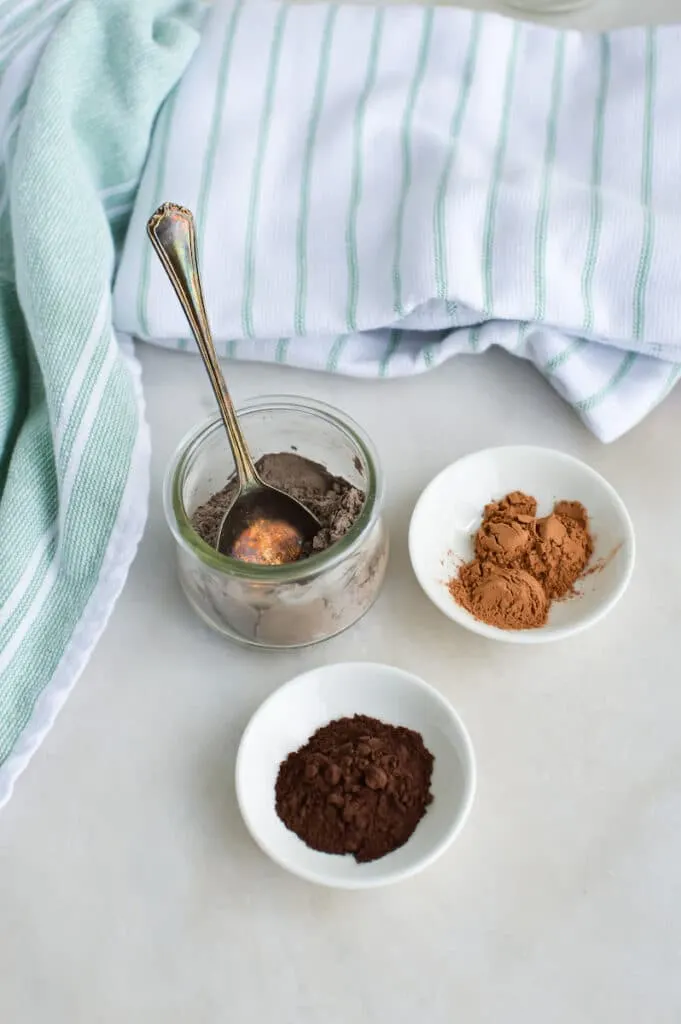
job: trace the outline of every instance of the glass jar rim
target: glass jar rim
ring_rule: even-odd
[[[325,550],[293,563],[271,566],[248,563],[219,553],[204,541],[193,528],[182,497],[182,487],[186,470],[193,455],[216,429],[224,429],[219,413],[210,417],[191,429],[181,440],[166,470],[163,487],[164,510],[168,526],[179,544],[214,570],[252,582],[292,582],[332,567],[346,558],[361,542],[378,517],[382,505],[383,479],[377,452],[370,438],[354,419],[336,407],[324,402],[302,396],[285,394],[264,396],[244,402],[236,411],[239,415],[257,412],[286,411],[307,413],[328,420],[359,449],[363,456],[367,472],[364,505],[358,517],[345,535]]]

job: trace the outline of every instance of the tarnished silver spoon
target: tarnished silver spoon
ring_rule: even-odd
[[[206,313],[196,251],[195,225],[191,211],[172,203],[164,203],[148,220],[147,231],[152,244],[171,282],[187,318],[209,377],[221,414],[236,466],[238,487],[220,525],[216,546],[218,551],[244,561],[272,565],[288,563],[299,558],[305,545],[321,528],[318,520],[305,506],[286,493],[265,483],[256,470],[225,383],[215,350]]]

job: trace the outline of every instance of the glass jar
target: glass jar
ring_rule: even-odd
[[[274,648],[305,646],[332,637],[352,625],[374,604],[383,582],[388,558],[388,537],[382,516],[383,480],[375,449],[363,430],[339,409],[311,399],[292,396],[277,396],[254,399],[239,409],[240,421],[254,461],[266,453],[295,452],[323,465],[332,475],[342,477],[365,493],[364,506],[349,532],[329,548],[297,562],[276,566],[251,564],[220,554],[201,539],[191,525],[191,515],[235,474],[235,465],[220,417],[214,418],[194,429],[182,440],[168,468],[164,483],[164,505],[167,521],[175,539],[179,579],[189,603],[204,621],[227,637],[254,646]]]

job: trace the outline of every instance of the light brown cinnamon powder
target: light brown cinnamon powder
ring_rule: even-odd
[[[461,567],[456,577],[449,581],[448,588],[453,598],[479,620],[501,629],[532,629],[546,624],[551,602],[574,594],[574,584],[584,574],[593,550],[587,511],[579,502],[558,501],[549,516],[536,518],[537,503],[535,498],[517,491],[485,506],[482,522],[475,539],[475,559]]]

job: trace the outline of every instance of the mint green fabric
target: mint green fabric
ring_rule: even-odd
[[[10,795],[14,781],[51,724],[102,631],[123,582],[144,525],[148,480],[148,444],[137,368],[132,353],[121,349],[111,326],[111,288],[118,242],[123,236],[157,111],[185,68],[198,41],[199,5],[160,0],[83,0],[22,3],[0,2],[0,806]]]

